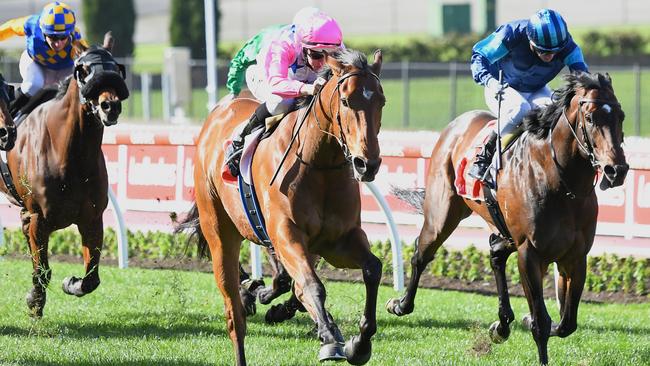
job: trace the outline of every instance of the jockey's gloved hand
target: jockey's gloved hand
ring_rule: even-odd
[[[502,98],[506,89],[510,86],[507,82],[503,82],[501,85],[498,80],[494,78],[490,78],[492,79],[489,79],[486,85],[494,94],[495,98],[497,101],[500,97]]]
[[[303,84],[303,85],[300,90],[302,95],[314,95],[318,93],[322,88],[326,81],[324,78],[320,77],[315,80],[313,84]]]

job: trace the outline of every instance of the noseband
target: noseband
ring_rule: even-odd
[[[586,123],[587,117],[591,117],[593,113],[586,113],[583,109],[583,105],[591,103],[599,105],[613,106],[620,107],[620,103],[606,100],[581,97],[578,102],[579,106],[577,120],[578,126],[574,128],[569,121],[566,112],[566,107],[562,112],[562,117],[567,124],[579,147],[588,157],[594,171],[597,171],[601,165],[594,153],[594,145],[592,139],[588,133],[586,127]],[[563,178],[564,170],[558,162],[552,139],[552,133],[557,121],[551,128],[549,135],[552,157],[555,165],[559,172],[560,181],[562,185],[567,192],[567,196],[571,199],[575,199],[576,195],[570,190]],[[577,127],[581,129],[583,141],[582,143],[576,131]],[[596,183],[594,184],[593,189]]]
[[[345,158],[343,163],[331,168],[338,169],[352,163],[353,158],[350,152],[345,134],[344,134],[340,115],[341,105],[345,107],[349,107],[347,98],[341,94],[340,88],[343,82],[348,79],[355,76],[361,76],[370,75],[379,81],[380,81],[379,76],[368,70],[361,71],[355,71],[344,74],[338,79],[336,87],[330,97],[328,104],[331,108],[333,96],[338,93],[339,97],[339,107],[335,116],[340,132],[340,136],[337,136],[323,129],[313,106],[311,103],[308,113],[312,113],[317,123],[318,127],[322,132],[335,138],[341,148]],[[318,99],[318,94],[313,97]],[[323,103],[320,100],[319,98],[319,103]],[[300,161],[304,163],[299,157]]]

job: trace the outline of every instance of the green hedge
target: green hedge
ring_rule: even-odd
[[[631,257],[621,258],[613,254],[589,257],[585,289],[595,292],[621,292],[642,295],[650,295],[650,260]],[[470,282],[494,282],[489,256],[472,245],[462,251],[449,251],[442,247],[438,251],[434,260],[427,268],[430,274],[437,277],[458,279]],[[187,245],[187,234],[174,235],[162,232],[128,232],[129,248],[129,257],[147,260],[180,259],[185,258],[198,259],[196,245]],[[67,229],[54,232],[50,238],[50,254],[55,255],[70,255],[81,256],[80,236],[76,230]],[[19,229],[12,230],[4,229],[5,246],[0,247],[0,255],[15,254],[28,254],[27,244],[23,235]],[[383,270],[386,275],[392,274],[392,259],[391,244],[389,240],[372,242],[371,251],[384,262]],[[115,259],[117,251],[116,231],[108,228],[105,232],[103,258]],[[520,282],[515,253],[507,263],[506,276],[513,282]],[[414,254],[414,246],[403,244],[403,253],[406,273],[410,273],[410,259]],[[241,262],[247,263],[250,259],[250,245],[243,245],[240,255]],[[318,268],[330,267],[327,263],[322,262]],[[545,281],[550,281],[553,276],[547,276]]]
[[[419,62],[448,62],[452,61],[469,62],[473,45],[484,37],[484,35],[473,34],[469,35],[451,35],[443,37],[415,38],[404,41],[383,43],[375,41],[350,40],[346,42],[346,46],[361,51],[367,55],[372,55],[375,50],[380,48],[383,52],[384,61],[393,62],[404,60]],[[650,36],[646,36],[639,32],[633,31],[613,31],[609,32],[591,31],[576,36],[575,40],[581,47],[587,59],[592,56],[599,57],[622,56],[633,56],[650,55]],[[228,44],[219,48],[219,56],[230,61],[241,45]]]

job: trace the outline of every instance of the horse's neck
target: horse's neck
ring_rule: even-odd
[[[576,116],[566,115],[562,115],[558,121],[555,127],[551,132],[552,143],[552,147],[555,151],[556,160],[562,171],[556,167],[556,163],[553,160],[552,154],[548,154],[547,159],[548,168],[556,170],[557,174],[562,174],[562,178],[577,195],[581,192],[585,193],[593,189],[593,183],[595,176],[595,172],[588,159],[582,156],[577,139],[573,134],[570,126],[564,118],[569,118],[575,129],[575,133],[580,136],[581,132],[577,127],[575,120]]]
[[[321,113],[321,108],[314,108],[314,112],[308,112],[307,119],[304,124],[300,136],[300,145],[298,149],[298,154],[303,161],[313,166],[320,167],[333,167],[342,164],[345,158],[342,149],[337,140],[334,136],[339,136],[340,132],[335,127],[335,121]],[[299,115],[297,121],[298,125],[300,123],[301,115]]]
[[[84,111],[84,106],[81,106],[78,86],[75,80],[72,79],[64,97],[51,107],[56,109],[53,112],[61,118],[50,118],[48,122],[48,128],[55,149],[59,150],[57,154],[68,162],[75,161],[80,161],[82,169],[84,168],[84,161],[93,164],[97,157],[101,152],[101,145],[103,133],[103,127],[100,123],[96,121],[94,116]]]

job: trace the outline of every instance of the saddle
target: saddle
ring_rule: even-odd
[[[249,223],[258,239],[260,244],[268,248],[272,248],[272,244],[267,232],[264,219],[259,208],[259,202],[255,193],[252,171],[252,163],[254,154],[260,141],[269,137],[286,114],[281,114],[266,119],[264,128],[260,128],[255,130],[245,137],[243,150],[240,159],[240,174],[236,178],[232,176],[226,164],[222,167],[221,175],[224,182],[233,185],[237,185],[240,193],[240,198]],[[238,135],[247,123],[246,120],[235,128],[230,139],[225,142],[223,147],[226,152],[230,144],[232,144],[232,139]]]
[[[469,148],[464,155],[455,168],[456,172],[456,178],[454,184],[458,195],[476,201],[483,201],[482,190],[483,185],[481,181],[472,177],[467,174],[474,161],[488,139],[492,131],[496,130],[496,120],[492,120],[485,125],[485,126],[474,138]]]

